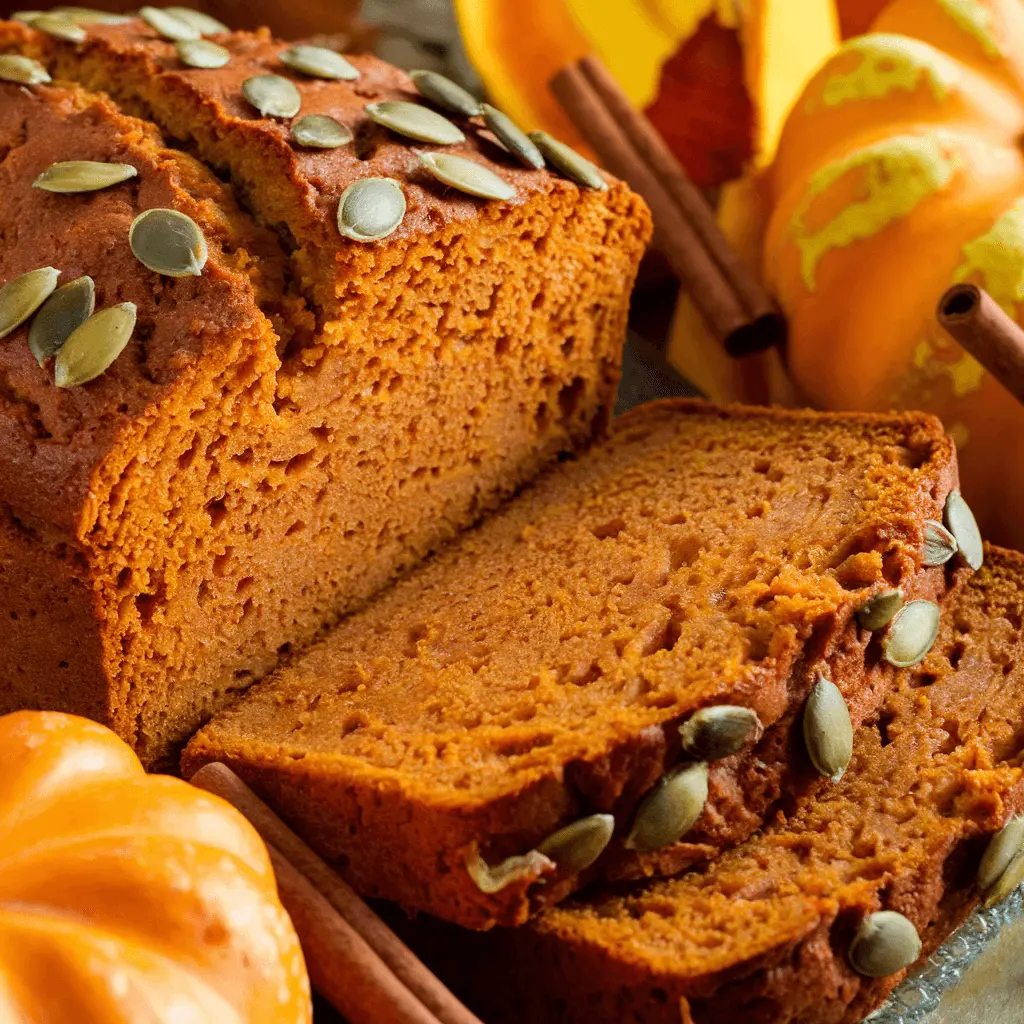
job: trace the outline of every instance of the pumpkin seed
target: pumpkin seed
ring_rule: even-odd
[[[365,110],[374,122],[400,134],[421,141],[443,145],[459,143],[465,141],[465,136],[459,128],[445,117],[423,106],[405,101],[381,101],[366,105]]]
[[[139,11],[139,17],[160,36],[170,41],[197,40],[201,37],[200,31],[185,21],[166,10],[144,5]]]
[[[358,241],[373,241],[386,237],[395,231],[403,220],[406,210],[406,199],[399,183],[391,178],[363,178],[346,188],[339,201],[338,216],[339,231],[343,236]]]
[[[751,708],[729,705],[719,705],[698,710],[680,728],[683,749],[692,756],[703,761],[715,761],[736,753],[749,741],[756,743],[763,733],[763,727],[757,714]]]
[[[12,13],[9,19],[24,24],[31,25],[34,20],[46,12],[35,10],[22,10]]]
[[[71,334],[57,353],[54,366],[56,386],[64,388],[85,384],[104,373],[125,348],[133,333],[136,321],[136,307],[134,303],[126,302],[94,314]]]
[[[591,866],[598,858],[610,842],[614,829],[614,816],[607,814],[595,814],[579,820],[556,831],[537,846],[536,851],[554,862],[560,874],[576,874]]]
[[[84,28],[67,19],[51,13],[44,13],[33,18],[30,23],[31,27],[55,38],[70,42],[77,43],[84,41],[87,35]]]
[[[478,888],[485,894],[493,894],[522,879],[535,879],[545,872],[555,870],[556,865],[548,858],[534,850],[524,855],[512,856],[495,865],[488,865],[477,853],[467,860],[467,871]]]
[[[171,209],[155,208],[145,211],[134,219],[129,232],[129,243],[136,258],[147,268],[165,276],[175,277],[198,276],[208,260],[207,243],[198,225],[186,215]]]
[[[901,590],[894,589],[880,592],[874,595],[865,602],[857,612],[858,621],[861,627],[873,631],[881,630],[890,622],[903,605],[903,595]]]
[[[945,528],[942,524],[932,520],[926,520],[922,550],[922,565],[929,567],[941,566],[951,559],[958,551],[958,544],[952,533]]]
[[[289,80],[277,75],[258,75],[245,80],[242,85],[242,93],[246,100],[264,116],[290,118],[297,114],[301,106],[301,96],[295,85]]]
[[[922,945],[917,930],[909,919],[895,911],[879,911],[868,916],[861,922],[850,948],[849,957],[852,967],[861,975],[872,978],[888,977],[908,967],[920,957]]]
[[[186,7],[172,6],[163,9],[169,14],[188,25],[204,36],[226,33],[230,31],[228,26],[206,13]]]
[[[352,141],[354,136],[349,128],[330,116],[318,114],[304,115],[293,123],[291,130],[292,139],[300,145],[313,148],[328,149],[337,148]]]
[[[470,195],[485,199],[510,200],[516,196],[516,189],[485,167],[468,159],[450,154],[419,152],[418,156],[423,166],[438,180]]]
[[[1013,858],[994,884],[985,899],[985,907],[990,908],[1008,898],[1024,881],[1024,849],[1022,849]]]
[[[602,191],[607,190],[608,186],[597,167],[570,147],[556,139],[544,131],[532,131],[529,136],[545,158],[552,165],[562,174],[582,187]]]
[[[175,44],[178,55],[184,64],[191,67],[203,69],[216,69],[226,66],[230,61],[230,52],[220,45],[205,39],[197,40],[181,40]]]
[[[52,266],[31,271],[8,282],[0,291],[0,339],[4,338],[28,319],[54,291],[60,272]]]
[[[842,777],[852,757],[853,743],[853,728],[848,706],[839,688],[823,675],[819,674],[817,681],[806,703],[803,718],[803,730],[805,742],[811,761],[818,772],[836,782]]]
[[[55,355],[74,331],[93,315],[95,304],[95,289],[93,279],[87,275],[56,289],[42,305],[33,319],[28,332],[28,346],[40,365],[48,358]]]
[[[26,85],[34,85],[52,82],[51,77],[43,66],[38,62],[30,58],[15,54],[0,55],[0,80]]]
[[[277,55],[283,64],[292,69],[313,77],[331,80],[357,80],[361,74],[345,57],[333,50],[324,47],[299,44]]]
[[[130,16],[116,14],[109,12],[90,8],[75,6],[60,6],[52,9],[50,13],[66,19],[77,25],[84,26],[92,24],[123,24],[132,20]]]
[[[504,147],[525,166],[534,169],[541,169],[545,167],[544,157],[537,145],[506,115],[489,104],[484,103],[481,108],[486,125]]]
[[[889,663],[897,667],[907,667],[917,664],[929,653],[937,638],[940,622],[940,610],[937,604],[924,600],[916,600],[907,604],[896,614],[882,641],[883,655]]]
[[[698,762],[677,767],[663,776],[640,804],[632,829],[625,842],[626,849],[645,851],[657,850],[676,842],[691,829],[701,814],[708,797],[708,769],[706,763]]]
[[[479,115],[481,111],[481,104],[472,94],[445,76],[429,70],[411,70],[410,76],[419,93],[425,98],[445,110],[468,117]]]
[[[137,176],[137,169],[132,165],[91,161],[67,161],[53,164],[35,179],[32,186],[52,193],[71,194],[101,190]]]
[[[988,891],[1001,877],[1016,857],[1024,848],[1024,815],[1012,819],[997,833],[991,839],[979,865],[978,874],[978,885],[983,892]]]
[[[982,538],[973,512],[958,490],[952,490],[947,498],[944,509],[944,519],[946,525],[958,543],[960,555],[972,570],[977,570],[981,568],[984,558],[984,550]]]

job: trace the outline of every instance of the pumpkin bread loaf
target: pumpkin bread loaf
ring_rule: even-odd
[[[872,715],[893,680],[884,634],[859,627],[856,614],[869,598],[896,588],[928,615],[964,567],[959,557],[940,565],[923,553],[927,521],[938,520],[957,479],[954,449],[936,420],[923,416],[877,417],[722,408],[678,400],[642,407],[616,421],[609,441],[557,469],[507,507],[398,584],[201,731],[185,751],[186,775],[210,760],[226,761],[268,798],[362,890],[476,929],[524,921],[531,907],[557,900],[589,878],[676,873],[749,836],[778,796],[817,777],[799,738],[804,701],[825,674],[843,692],[853,723]],[[696,728],[724,706],[726,737]]]
[[[903,965],[931,953],[976,905],[984,890],[991,900],[1004,897],[1020,877],[1024,862],[999,875],[1021,840],[1019,826],[1001,829],[1024,808],[1024,557],[989,547],[984,567],[950,598],[937,642],[922,664],[902,672],[880,715],[858,730],[850,769],[836,786],[823,780],[792,801],[764,831],[700,871],[616,893],[607,889],[547,910],[524,928],[465,938],[456,929],[435,924],[418,934],[419,949],[487,1020],[569,1024],[663,1024],[856,1024],[877,1007],[904,976]]]
[[[604,426],[613,399],[630,288],[650,227],[643,204],[620,183],[587,190],[547,170],[522,170],[474,128],[460,149],[515,188],[509,201],[484,200],[441,188],[421,171],[413,147],[368,121],[362,106],[372,98],[413,97],[408,78],[367,57],[355,82],[297,81],[310,110],[329,110],[351,125],[357,141],[333,150],[303,149],[289,140],[287,125],[262,117],[240,97],[240,82],[284,47],[263,34],[221,39],[238,53],[220,72],[183,69],[172,46],[135,20],[116,28],[125,63],[110,65],[126,87],[148,75],[193,105],[176,108],[170,126],[189,146],[170,145],[155,127],[72,85],[0,83],[0,288],[38,267],[59,269],[61,285],[88,274],[95,280],[97,310],[129,301],[137,306],[137,326],[126,350],[102,376],[80,387],[56,388],[52,363],[36,364],[23,324],[0,343],[0,712],[29,707],[77,712],[108,724],[150,764],[168,761],[203,721],[276,664],[281,652],[296,649],[566,452],[585,444]],[[210,257],[200,276],[170,277],[146,269],[128,245],[133,218],[152,208],[170,208],[191,218],[204,234]],[[377,242],[342,237],[337,222],[340,193],[359,178],[393,177],[407,213],[393,233]],[[90,24],[80,48],[11,22],[0,22],[0,51],[35,51],[69,75],[93,52],[93,38],[116,29]],[[127,164],[135,176],[100,191],[61,195],[32,185],[52,164],[75,159]],[[224,142],[211,154],[206,133]]]

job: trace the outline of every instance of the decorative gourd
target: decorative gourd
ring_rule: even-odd
[[[111,732],[85,719],[55,713],[21,712],[0,718],[0,1021],[58,1021],[104,1024],[308,1024],[311,1018],[308,978],[293,927],[277,898],[274,876],[265,847],[250,825],[231,806],[175,778],[145,775],[136,755]]]
[[[847,41],[811,80],[785,125],[771,176],[771,215],[764,248],[764,277],[790,319],[789,368],[796,387],[816,406],[837,409],[923,408],[938,414],[959,444],[963,489],[990,540],[1024,546],[1024,410],[935,324],[933,311],[941,294],[952,283],[965,280],[985,287],[1012,316],[1024,321],[1024,158],[1019,141],[1024,130],[1024,5],[1018,0],[892,0],[881,12],[870,34]]]

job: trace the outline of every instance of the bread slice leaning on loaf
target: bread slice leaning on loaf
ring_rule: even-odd
[[[88,715],[114,728],[149,765],[173,763],[194,729],[275,665],[559,457],[588,443],[611,415],[631,283],[651,229],[646,208],[622,183],[587,190],[548,170],[526,170],[464,119],[465,143],[447,149],[488,169],[512,190],[511,200],[481,199],[444,187],[424,171],[416,151],[441,148],[399,137],[368,119],[370,100],[420,100],[406,75],[372,58],[355,58],[358,79],[332,82],[291,71],[277,57],[288,46],[263,33],[218,36],[230,59],[220,70],[192,68],[142,20],[116,25],[85,24],[83,43],[65,42],[15,22],[0,22],[0,54],[33,54],[64,80],[84,79],[114,96],[114,102],[65,86],[0,81],[0,287],[39,267],[59,269],[61,285],[88,274],[95,280],[98,309],[131,300],[138,308],[138,325],[125,351],[100,378],[58,390],[52,364],[38,365],[28,349],[26,323],[0,344],[0,712],[40,707]],[[133,219],[157,207],[191,216],[204,232],[210,258],[199,276],[171,277],[146,268],[128,246]],[[294,82],[305,114],[331,115],[353,132],[353,141],[330,150],[304,147],[293,139],[291,120],[262,116],[242,95],[243,82],[267,73]],[[365,242],[340,234],[337,211],[346,190],[368,178],[389,178],[406,212],[386,237]],[[98,191],[60,194],[32,186],[54,163],[93,161],[130,165],[136,176]]]
[[[1024,852],[1004,871],[1021,844],[1020,826],[1002,829],[1024,811],[1024,556],[989,547],[983,568],[950,596],[936,645],[920,665],[900,672],[894,692],[856,735],[853,760],[838,785],[822,780],[786,804],[765,830],[700,871],[617,893],[599,890],[546,911],[523,928],[470,937],[456,929],[423,922],[416,926],[415,946],[487,1021],[577,1024],[856,1024],[869,1015],[905,975],[904,964],[927,957],[980,901],[1004,897],[1024,875]]]
[[[854,724],[873,715],[894,680],[892,627],[862,628],[856,615],[871,598],[899,589],[907,609],[935,615],[949,584],[968,571],[959,555],[932,566],[924,544],[957,484],[956,452],[937,421],[927,416],[823,415],[673,401],[644,406],[614,421],[610,438],[576,461],[562,464],[483,524],[454,543],[204,728],[185,750],[186,774],[213,760],[225,761],[256,787],[362,891],[474,928],[522,922],[533,907],[557,901],[585,881],[678,873],[751,835],[775,801],[818,777],[803,741],[804,705],[820,689]],[[693,726],[724,712],[742,724],[732,743],[694,741]]]

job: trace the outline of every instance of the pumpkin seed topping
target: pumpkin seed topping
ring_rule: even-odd
[[[313,148],[328,149],[337,148],[352,141],[354,136],[349,128],[330,116],[319,114],[310,114],[300,118],[293,123],[291,130],[292,139],[299,145]]]
[[[365,178],[355,182],[344,191],[339,201],[338,216],[338,227],[342,235],[356,241],[374,241],[386,237],[395,231],[403,220],[406,210],[406,198],[398,182],[389,178]]]
[[[636,815],[632,829],[624,844],[627,849],[642,851],[657,850],[676,842],[691,829],[701,815],[708,796],[708,769],[704,762],[676,767],[659,780],[641,803]]]
[[[990,908],[1007,899],[1024,881],[1024,849],[1021,849],[1010,862],[986,895],[985,907]]]
[[[160,36],[169,41],[198,40],[201,35],[200,31],[187,22],[166,10],[144,5],[139,11],[139,17]]]
[[[940,622],[940,610],[937,604],[924,600],[916,600],[907,604],[896,614],[882,641],[883,654],[888,662],[897,667],[907,667],[917,664],[929,653],[937,638]]]
[[[8,282],[0,291],[0,339],[4,338],[28,319],[54,291],[60,272],[52,266],[31,271]]]
[[[68,19],[52,13],[43,13],[33,18],[30,23],[31,27],[55,38],[70,42],[78,43],[84,41],[87,35],[86,30]]]
[[[465,135],[456,125],[438,113],[418,104],[406,101],[383,101],[367,104],[365,109],[369,117],[376,123],[407,137],[420,141],[442,145],[459,143],[465,141]]]
[[[30,58],[15,54],[0,55],[0,80],[12,82],[24,85],[32,85],[48,83],[52,81],[51,77],[43,66],[38,62]]]
[[[680,728],[683,749],[692,756],[703,761],[715,761],[736,753],[750,741],[756,743],[763,733],[763,726],[756,712],[746,707],[727,705],[719,705],[698,710]]]
[[[941,566],[951,559],[958,551],[958,544],[951,532],[945,528],[942,524],[932,520],[925,520],[925,526],[924,539],[922,547],[922,565],[929,567]]]
[[[188,66],[201,69],[216,69],[226,66],[230,61],[230,52],[218,44],[205,39],[197,40],[181,40],[175,44],[178,55],[182,62]]]
[[[38,10],[22,10],[14,12],[10,16],[10,20],[24,24],[31,25],[34,20],[46,12]]]
[[[208,260],[208,247],[202,232],[196,223],[186,215],[171,209],[155,208],[145,211],[134,219],[129,232],[129,243],[136,258],[147,268],[165,276],[175,277],[198,276]]]
[[[136,321],[136,308],[135,303],[128,302],[99,311],[94,314],[73,332],[57,353],[54,366],[55,372],[55,383],[57,387],[70,387],[85,384],[104,373],[125,348],[133,333]]]
[[[28,334],[28,346],[40,366],[48,357],[55,356],[73,332],[93,315],[95,307],[95,287],[92,277],[83,276],[55,290],[42,305],[32,320]]]
[[[960,555],[972,570],[977,570],[981,568],[984,558],[983,541],[974,514],[958,490],[953,490],[947,497],[944,510],[945,524],[958,543]]]
[[[537,145],[505,114],[491,105],[484,103],[481,108],[485,124],[505,148],[522,164],[531,169],[541,169],[545,167],[544,157]]]
[[[73,194],[101,190],[137,176],[137,169],[132,165],[91,161],[66,161],[53,164],[37,177],[33,183],[33,187],[50,192],[64,194]]]
[[[495,865],[488,865],[477,853],[467,859],[467,870],[471,878],[480,890],[486,894],[493,894],[520,880],[526,879],[533,880],[545,872],[555,870],[555,864],[547,857],[534,850],[526,854],[509,857]]]
[[[610,842],[614,829],[614,817],[608,814],[595,814],[579,820],[556,831],[537,846],[536,852],[553,861],[561,874],[573,874],[583,871],[595,862]]]
[[[803,718],[803,730],[805,742],[811,761],[818,772],[836,782],[842,777],[852,757],[853,745],[853,728],[848,706],[839,688],[823,675],[819,674],[817,681],[806,703]]]
[[[59,6],[52,9],[50,13],[66,19],[77,25],[84,26],[92,24],[105,24],[110,25],[127,23],[133,19],[129,16],[80,6]]]
[[[983,892],[987,892],[1005,873],[1011,864],[1024,848],[1024,814],[1012,819],[997,833],[991,839],[979,865],[978,874],[978,885]]]
[[[294,83],[280,75],[256,75],[244,81],[241,88],[244,98],[264,116],[290,118],[297,114],[301,106],[301,96]]]
[[[423,166],[438,180],[467,194],[484,199],[510,200],[516,196],[515,188],[485,167],[466,158],[450,154],[419,152],[418,156]]]
[[[903,595],[901,590],[893,589],[880,592],[874,595],[865,602],[857,612],[858,621],[861,627],[874,632],[886,627],[903,605]]]
[[[890,976],[913,964],[920,956],[922,945],[916,929],[912,922],[903,915],[893,911],[881,911],[869,915],[861,923],[850,947],[849,956],[851,966],[861,975],[873,978],[881,978]]]
[[[597,167],[570,147],[543,131],[533,131],[528,135],[548,162],[566,177],[582,187],[602,191],[607,190],[608,186]]]
[[[190,26],[202,35],[213,35],[230,32],[229,27],[206,13],[186,7],[172,6],[164,9],[167,13]]]
[[[324,47],[300,44],[280,53],[278,57],[287,67],[313,77],[331,80],[342,80],[351,81],[360,78],[360,73],[345,57],[333,50]]]
[[[471,93],[445,76],[429,70],[412,70],[410,76],[417,89],[422,96],[436,105],[450,112],[469,117],[481,114],[481,104]]]

